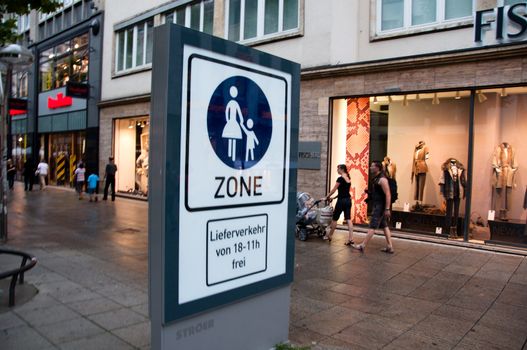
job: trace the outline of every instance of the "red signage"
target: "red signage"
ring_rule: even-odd
[[[22,115],[27,113],[27,110],[10,109],[9,111],[9,115],[12,116]]]
[[[73,102],[72,98],[68,96],[64,96],[63,93],[58,93],[56,98],[48,97],[48,108],[51,109],[63,108],[64,107],[72,106]]]

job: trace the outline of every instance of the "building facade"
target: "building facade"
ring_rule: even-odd
[[[99,4],[90,0],[64,0],[62,5],[56,12],[49,14],[38,13],[34,11],[28,15],[19,17],[19,31],[22,36],[23,44],[32,50],[35,58],[34,63],[28,72],[16,73],[13,95],[28,99],[27,114],[13,115],[10,122],[11,144],[11,153],[16,162],[18,169],[21,170],[24,162],[29,160],[34,166],[41,160],[45,160],[50,166],[49,182],[53,185],[72,186],[74,181],[73,173],[79,163],[84,162],[89,172],[98,172],[99,119],[98,102],[100,98],[101,78],[103,11]],[[89,94],[86,98],[66,96],[66,87],[68,83],[79,83],[89,87]]]
[[[336,164],[346,164],[351,172],[354,223],[365,224],[369,219],[364,193],[369,181],[368,163],[373,160],[385,160],[398,184],[398,199],[393,206],[393,227],[404,231],[490,243],[525,244],[526,196],[527,181],[520,159],[525,143],[527,89],[526,42],[526,2],[510,0],[372,0],[368,1],[264,0],[218,0],[214,1],[176,1],[123,6],[118,1],[107,4],[103,68],[103,88],[100,109],[100,165],[104,164],[108,155],[115,155],[121,173],[117,179],[119,191],[143,196],[147,195],[148,146],[151,28],[167,21],[181,24],[299,62],[302,66],[300,133],[300,161],[309,160],[309,166],[299,165],[298,188],[318,198],[324,196],[336,181]]]

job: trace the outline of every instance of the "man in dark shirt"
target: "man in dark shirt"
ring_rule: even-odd
[[[117,167],[114,162],[114,157],[109,157],[109,163],[106,165],[104,178],[105,180],[105,186],[104,191],[103,200],[107,200],[108,194],[108,189],[111,184],[111,193],[112,201],[116,200],[115,199],[115,175],[117,171]]]
[[[386,253],[393,254],[394,252],[389,225],[388,226],[391,215],[390,207],[391,205],[391,194],[388,180],[387,179],[383,172],[383,167],[381,162],[373,161],[370,166],[370,170],[372,177],[371,190],[367,191],[373,208],[370,222],[366,237],[361,244],[353,245],[353,247],[363,252],[369,242],[374,235],[376,229],[382,228],[384,230],[387,246],[381,250]]]

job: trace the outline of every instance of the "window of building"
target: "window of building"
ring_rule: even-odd
[[[366,225],[372,209],[363,191],[371,179],[368,169],[368,161],[382,161],[386,175],[396,180],[398,197],[392,206],[391,227],[406,232],[462,240],[466,234],[470,242],[482,244],[508,244],[527,247],[525,231],[527,199],[527,177],[523,174],[522,153],[527,147],[527,119],[523,117],[527,111],[527,86],[504,86],[487,89],[412,93],[380,96],[363,96],[333,99],[330,135],[331,152],[328,156],[328,188],[332,187],[337,178],[336,164],[346,164],[349,170],[352,186],[351,193],[354,205],[352,211],[354,223]]]
[[[114,151],[116,164],[119,170],[116,175],[116,188],[118,192],[129,195],[141,198],[146,198],[148,193],[149,157],[149,116],[141,116],[143,117],[115,119],[114,129]]]
[[[115,62],[116,72],[122,72],[143,67],[151,64],[152,58],[152,44],[153,19],[149,19],[149,20],[139,23],[119,31],[116,34],[116,58]]]
[[[164,19],[165,23],[174,23],[207,33],[212,35],[213,28],[214,0],[205,0],[187,5],[180,6],[164,14]]]
[[[284,33],[297,31],[299,27],[299,0],[230,0],[225,2],[227,7],[226,32],[229,40],[238,41],[252,40],[276,36]]]
[[[64,42],[49,49],[45,50],[40,53],[39,64],[39,76],[40,92],[45,91],[65,86],[68,81],[82,82],[86,82],[88,78],[89,49],[88,40],[88,33]]]
[[[378,32],[386,32],[406,30],[415,27],[430,26],[452,21],[454,22],[463,19],[471,18],[473,5],[472,0],[377,0],[377,12],[378,22],[377,24]]]

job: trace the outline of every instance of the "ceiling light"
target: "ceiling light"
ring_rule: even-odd
[[[420,98],[419,92],[417,95],[416,93],[416,98],[415,98],[417,102],[420,102],[421,99]]]
[[[404,95],[403,102],[402,101],[403,106],[408,106],[409,103],[408,102],[407,95]]]
[[[437,93],[434,93],[434,96],[432,100],[432,104],[436,105],[440,103],[439,97],[438,97]]]
[[[377,96],[375,96],[373,100],[373,104],[378,104]]]
[[[457,100],[461,99],[460,92],[461,91],[456,91],[455,99]]]
[[[23,141],[23,138],[21,137],[19,137],[18,141],[21,142]]]
[[[129,127],[130,129],[133,128],[133,121],[129,121],[128,129]]]
[[[481,103],[485,102],[487,99],[487,97],[485,96],[481,90],[480,89],[477,93],[478,101]]]
[[[392,103],[393,101],[392,97],[389,95],[388,98],[389,103]]]
[[[500,93],[500,97],[506,97],[507,95],[506,89],[504,88],[502,88]]]

